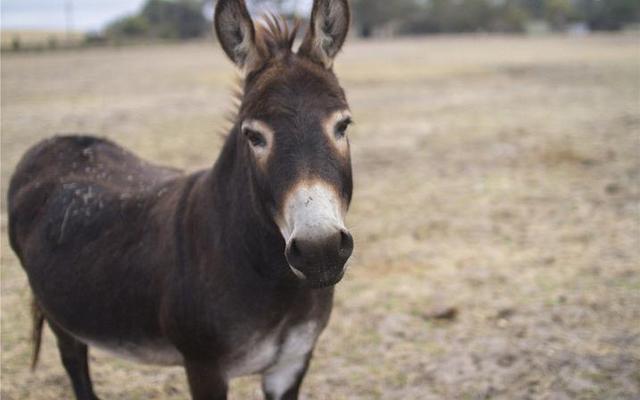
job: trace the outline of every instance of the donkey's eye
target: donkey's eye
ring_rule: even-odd
[[[259,132],[251,129],[245,128],[243,132],[253,147],[264,147],[268,144],[264,136]]]
[[[348,118],[339,122],[338,122],[335,128],[335,136],[338,138],[343,138],[346,134],[348,127],[351,125],[352,121],[350,118]]]

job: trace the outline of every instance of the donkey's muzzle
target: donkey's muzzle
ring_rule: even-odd
[[[311,235],[295,235],[291,237],[286,247],[286,258],[294,273],[312,287],[324,287],[334,285],[340,281],[344,274],[345,264],[353,252],[354,243],[351,235],[345,228],[339,228],[329,234],[318,237]]]

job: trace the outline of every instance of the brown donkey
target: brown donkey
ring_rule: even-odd
[[[260,373],[267,399],[296,399],[318,337],[329,321],[335,284],[341,280],[354,243],[343,222],[353,193],[349,143],[346,132],[351,120],[345,95],[332,71],[332,62],[346,39],[350,16],[347,0],[315,0],[308,31],[297,52],[292,51],[295,35],[280,21],[272,18],[256,30],[243,0],[218,0],[214,26],[225,53],[245,72],[240,109],[214,167],[190,175],[148,163],[109,141],[88,136],[55,137],[37,144],[26,153],[11,180],[8,200],[10,241],[28,276],[34,297],[35,364],[42,326],[45,320],[57,337],[59,352],[78,400],[96,399],[90,379],[87,352],[89,344],[145,362],[185,367],[193,399],[225,399],[230,378]]]

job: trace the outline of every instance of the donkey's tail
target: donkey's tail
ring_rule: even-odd
[[[32,301],[31,311],[32,315],[32,334],[31,338],[33,349],[31,364],[31,370],[34,371],[36,367],[38,362],[41,344],[43,327],[44,327],[44,315],[35,298],[33,298]]]

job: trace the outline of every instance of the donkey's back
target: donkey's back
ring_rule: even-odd
[[[11,180],[8,195],[8,204],[10,219],[9,235],[12,247],[22,258],[21,243],[35,229],[46,230],[46,243],[55,247],[81,235],[70,234],[79,229],[91,236],[90,228],[98,222],[116,222],[113,213],[124,212],[132,198],[142,202],[161,186],[180,174],[177,170],[152,165],[108,140],[91,136],[57,136],[40,142],[27,151],[16,168]]]

